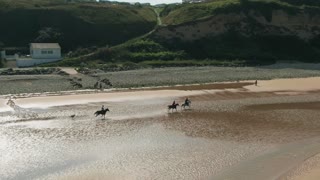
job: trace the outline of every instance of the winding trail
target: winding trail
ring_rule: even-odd
[[[155,9],[153,9],[157,17],[157,25],[160,26],[162,25],[162,21],[158,11]]]

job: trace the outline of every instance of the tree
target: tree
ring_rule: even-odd
[[[4,45],[4,43],[0,41],[0,51],[3,49]]]
[[[244,5],[248,4],[249,2],[249,0],[240,0],[240,3]]]
[[[42,43],[59,42],[62,40],[63,36],[59,29],[48,27],[46,27],[39,30],[37,38],[36,37],[35,42]]]
[[[0,52],[1,52],[4,46],[4,43],[0,41]],[[0,68],[4,67],[3,66],[3,64],[1,54],[0,55]]]

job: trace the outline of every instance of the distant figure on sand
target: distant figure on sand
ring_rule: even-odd
[[[14,102],[11,98],[11,96],[6,104],[13,108],[15,107],[15,103]]]
[[[184,104],[188,106],[189,105],[189,101],[188,96],[185,100],[185,103]]]
[[[258,82],[256,79],[255,84],[256,87],[258,83]]]

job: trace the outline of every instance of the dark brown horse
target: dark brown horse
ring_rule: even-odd
[[[171,109],[173,112],[174,108],[177,112],[177,106],[179,106],[179,104],[175,104],[173,105],[168,105],[168,109],[169,111]]]
[[[181,105],[182,106],[180,107],[186,109],[184,108],[189,107],[190,109],[191,105],[191,101],[189,100],[187,101]]]
[[[105,115],[108,110],[109,112],[109,109],[107,108],[103,110],[96,111],[94,114],[96,117],[100,115],[103,116],[104,120],[105,119]]]

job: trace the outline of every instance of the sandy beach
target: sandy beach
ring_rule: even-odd
[[[0,150],[2,158],[0,176],[6,179],[238,179],[315,179],[319,177],[320,129],[320,77],[312,78],[282,79],[259,81],[256,87],[252,81],[246,81],[170,87],[149,88],[133,90],[78,94],[18,98],[13,100],[18,107],[14,110],[5,104],[8,99],[0,98]],[[177,111],[168,111],[167,107],[174,99],[181,105],[187,96],[192,101],[190,109],[178,107]],[[101,108],[102,104],[110,109],[105,120],[92,114]]]

